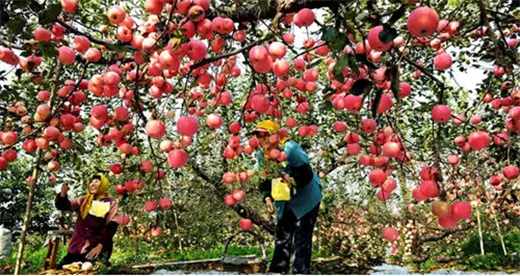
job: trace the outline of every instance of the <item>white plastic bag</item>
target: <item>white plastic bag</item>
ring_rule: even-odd
[[[7,258],[11,257],[12,251],[12,244],[11,235],[12,237],[11,231],[10,231],[2,226],[4,225],[0,225],[0,258]]]

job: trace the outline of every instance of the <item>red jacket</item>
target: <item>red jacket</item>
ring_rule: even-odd
[[[118,203],[116,199],[107,198],[98,200],[102,202],[110,202],[110,211],[102,218],[89,214],[83,219],[79,212],[80,207],[84,199],[83,197],[74,200],[70,200],[66,197],[62,197],[58,194],[55,200],[55,205],[57,209],[64,211],[72,211],[78,213],[78,218],[75,225],[75,230],[68,249],[68,253],[77,254],[81,254],[81,250],[87,240],[90,244],[86,249],[86,253],[96,246],[101,243],[103,246],[102,251],[109,259],[112,252],[113,244],[112,240],[117,230],[118,225],[116,221],[116,217],[118,210]]]

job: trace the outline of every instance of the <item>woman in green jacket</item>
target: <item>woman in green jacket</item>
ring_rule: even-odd
[[[257,155],[257,161],[258,169],[265,172],[265,180],[260,186],[267,209],[270,213],[274,212],[273,203],[276,208],[277,218],[277,223],[275,237],[275,248],[270,267],[270,272],[283,273],[288,273],[290,260],[294,248],[293,274],[310,274],[310,268],[312,248],[312,238],[314,226],[318,215],[319,207],[322,197],[322,183],[310,164],[308,156],[299,144],[286,138],[278,139],[278,143],[269,143],[269,136],[278,135],[279,125],[275,122],[267,120],[259,124],[255,129],[253,133],[259,140],[260,149]],[[273,149],[278,149],[286,153],[286,159],[281,162],[277,161],[274,169],[280,171],[285,182],[292,183],[290,190],[290,199],[286,197],[282,200],[275,200],[271,192],[273,175],[268,175],[264,167],[270,162],[269,153]]]

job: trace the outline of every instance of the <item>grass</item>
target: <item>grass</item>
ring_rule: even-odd
[[[34,251],[26,250],[24,256],[20,271],[22,274],[39,272],[42,270],[45,259],[47,252],[47,247],[42,247]],[[13,246],[13,252],[10,258],[6,258],[0,259],[0,273],[7,274],[14,273],[14,268],[16,263],[17,247]],[[67,251],[67,247],[62,245],[59,249],[56,261],[58,262],[65,256]]]
[[[146,263],[150,261],[154,262],[175,261],[184,261],[221,258],[224,246],[220,245],[207,250],[203,249],[193,249],[189,248],[182,251],[176,250],[159,255],[157,255],[152,252],[142,249],[139,254],[135,254],[134,249],[127,246],[121,247],[114,252],[111,258],[112,267],[109,271],[116,271],[120,268],[128,268],[133,265]],[[43,266],[45,256],[47,252],[47,247],[41,247],[36,250],[28,248],[26,251],[21,269],[21,273],[27,274],[40,272]],[[236,245],[232,245],[228,247],[227,256],[232,256],[255,255],[261,258],[262,254],[261,249],[257,246],[243,245],[245,246]],[[14,268],[16,261],[16,250],[13,250],[13,255],[9,258],[0,259],[0,274],[10,274],[14,273]],[[67,247],[62,244],[59,249],[57,260],[58,262],[66,255]],[[270,261],[273,254],[274,248],[271,246],[266,248],[267,261]],[[312,257],[329,257],[322,253],[315,251]]]
[[[154,259],[154,262],[165,261],[181,261],[207,259],[220,258],[222,253],[223,247],[219,247],[204,251],[191,249],[165,254]],[[21,273],[36,273],[41,271],[47,251],[47,247],[43,247],[35,251],[26,251],[21,269]],[[116,252],[112,255],[111,262],[115,269],[119,267],[128,267],[131,265],[144,263],[148,261],[150,255],[146,254],[140,254],[136,255],[132,250],[121,250],[120,252]],[[230,246],[227,253],[228,256],[254,255],[261,256],[261,252],[260,248],[254,247]],[[6,274],[14,273],[14,267],[16,263],[16,250],[15,250],[10,258],[6,258],[0,259],[0,274]],[[61,245],[59,249],[57,260],[58,263],[65,255],[67,250],[66,246]],[[266,249],[269,260],[272,255],[273,248],[270,247]]]
[[[150,253],[148,248],[139,250],[146,253],[135,254],[135,249],[129,249],[124,246],[125,250],[117,250],[113,254],[111,259],[112,265],[123,265],[128,266],[129,263],[134,264],[140,264],[150,261],[154,262],[169,261],[180,261],[197,260],[221,258],[224,247],[223,245],[217,245],[211,249],[197,248],[186,249],[181,251],[175,249],[162,253],[162,254],[155,251]],[[232,256],[255,255],[261,258],[262,254],[261,250],[258,246],[244,245],[230,245],[227,251],[227,256]],[[313,250],[313,258],[324,257],[331,257],[323,251]],[[271,260],[274,250],[274,246],[266,246],[266,250],[267,260]]]

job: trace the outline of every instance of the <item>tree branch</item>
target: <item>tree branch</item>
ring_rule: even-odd
[[[432,81],[436,82],[440,89],[439,103],[443,103],[445,86],[443,82],[437,78],[428,70],[422,66],[421,66],[415,62],[395,48],[393,48],[395,52],[397,52],[400,56],[400,58],[404,59],[406,62],[415,67],[430,78]]]
[[[450,235],[461,231],[465,231],[471,228],[471,224],[467,224],[463,227],[451,229],[445,229],[440,232],[442,233],[423,235],[419,237],[418,241],[422,243],[427,242],[434,241],[438,241]]]
[[[224,16],[231,18],[235,22],[251,21],[255,19],[259,20],[262,19],[271,19],[276,17],[278,12],[285,14],[299,11],[304,8],[308,8],[311,9],[327,7],[331,9],[338,6],[342,3],[347,3],[352,1],[350,0],[345,0],[341,1],[335,0],[284,0],[282,1],[277,1],[277,5],[271,5],[265,9],[263,9],[257,5],[243,5],[233,13],[225,15]]]
[[[57,18],[56,22],[63,26],[65,29],[72,33],[80,35],[87,37],[90,41],[97,44],[102,45],[108,48],[110,48],[116,46],[126,46],[133,51],[138,51],[134,47],[126,45],[120,44],[115,44],[111,43],[101,40],[97,39],[70,26],[61,20]]]
[[[2,39],[1,41],[0,39],[0,45],[2,45],[6,47],[22,51],[26,50],[22,47],[23,46],[17,45]]]
[[[250,208],[239,203],[232,207],[241,217],[250,219],[253,223],[260,226],[265,230],[272,235],[274,235],[276,227],[269,221],[262,219],[258,213]],[[205,181],[218,187],[218,184],[214,183],[217,182],[213,180],[195,164],[192,162],[190,165],[196,174]],[[219,193],[218,196],[223,197],[223,193]],[[222,191],[221,189],[217,191]]]
[[[433,234],[427,234],[417,237],[413,242],[412,248],[412,252],[414,256],[413,261],[415,263],[422,263],[426,261],[430,258],[430,251],[423,251],[423,247],[422,245],[426,242],[439,241],[452,234],[463,231],[468,231],[471,227],[470,223],[464,226],[453,229],[444,229],[441,233]]]
[[[249,49],[267,40],[268,39],[264,38],[259,40],[258,40],[247,45],[241,48],[231,52],[209,58],[204,59],[190,66],[190,72],[197,68],[213,62],[218,60],[232,56],[233,56]]]
[[[487,16],[487,11],[486,6],[483,0],[478,0],[478,4],[480,11],[480,22],[481,26],[483,26],[487,27],[486,33],[485,34],[490,37],[494,44],[497,52],[497,55],[501,53],[505,54],[505,55],[511,59],[511,62],[516,63],[516,57],[509,51],[507,51],[507,42],[500,43],[494,32],[492,30],[489,20]],[[503,38],[505,42],[505,37],[503,37]]]

